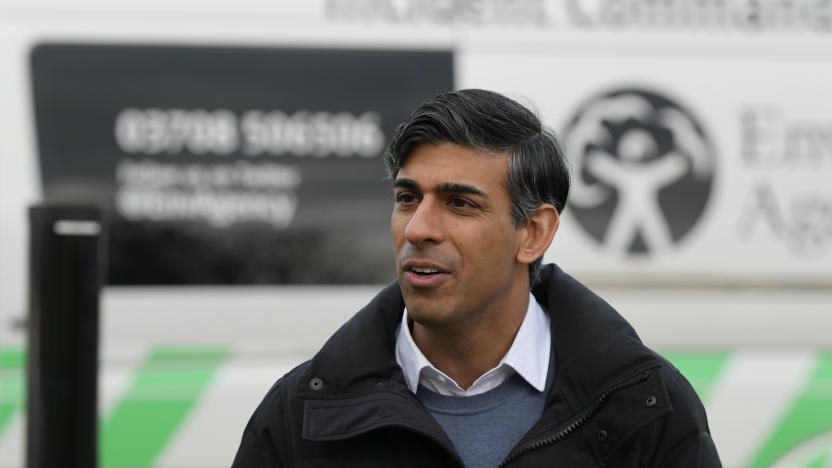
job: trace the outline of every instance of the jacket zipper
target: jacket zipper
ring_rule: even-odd
[[[550,437],[530,444],[510,454],[497,468],[503,468],[510,462],[519,457],[534,450],[550,445],[563,439],[578,429],[597,413],[612,394],[623,389],[640,383],[648,379],[650,371],[645,371],[612,387],[600,395],[593,406],[570,424],[557,433]]]

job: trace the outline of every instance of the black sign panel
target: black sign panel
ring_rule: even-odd
[[[453,88],[453,65],[451,52],[417,51],[227,48],[52,44],[39,46],[32,51],[32,72],[42,182],[46,199],[63,202],[98,202],[110,211],[109,284],[373,283],[390,281],[394,274],[389,222],[393,195],[380,158],[394,127],[424,98]]]

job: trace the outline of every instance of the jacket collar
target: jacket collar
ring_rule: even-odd
[[[563,416],[613,383],[658,364],[658,356],[643,346],[633,328],[608,304],[555,265],[546,265],[541,272],[541,281],[531,290],[536,298],[550,313],[550,319],[553,355],[556,359],[553,388],[547,397],[547,412]],[[341,327],[325,344],[302,373],[297,382],[298,397],[308,401],[330,401],[319,406],[334,409],[340,400],[354,404],[362,400],[373,401],[392,398],[397,401],[415,400],[407,389],[403,374],[394,357],[395,332],[400,321],[404,304],[398,284],[394,282],[387,286],[366,306]],[[337,428],[331,427],[327,432],[338,432]]]
[[[558,397],[565,399],[567,403],[575,404],[595,395],[604,388],[635,373],[658,364],[659,357],[643,345],[635,330],[623,317],[601,298],[555,265],[548,265],[541,271],[541,281],[531,289],[537,299],[550,313],[553,354],[556,359],[553,389],[547,397],[547,406],[551,406]]]
[[[393,282],[385,287],[370,302],[336,331],[313,358],[309,365],[299,378],[297,391],[300,397],[306,399],[322,399],[341,398],[378,390],[382,383],[385,387],[388,383],[405,385],[403,375],[394,358],[395,331],[399,323],[404,306],[404,302],[397,283]],[[320,379],[322,385],[318,387],[310,384],[313,379]]]

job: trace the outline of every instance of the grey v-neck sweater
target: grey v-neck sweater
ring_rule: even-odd
[[[541,416],[547,394],[553,379],[553,360],[551,356],[545,389],[540,393],[519,375],[515,374],[499,386],[484,393],[472,396],[443,396],[419,385],[417,395],[451,440],[467,468],[496,468],[532,426]]]

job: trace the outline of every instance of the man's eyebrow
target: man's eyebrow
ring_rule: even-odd
[[[394,188],[406,188],[416,190],[420,189],[420,185],[413,180],[408,178],[397,178],[394,182]]]
[[[440,193],[462,193],[476,195],[486,199],[489,198],[487,194],[479,189],[473,186],[465,184],[457,183],[447,182],[437,185],[435,188],[436,191]]]
[[[466,184],[450,182],[446,182],[436,185],[434,189],[438,193],[462,193],[476,195],[487,199],[489,198],[487,194],[474,186]],[[421,190],[420,185],[412,179],[408,178],[399,178],[394,181],[394,187],[399,188],[405,188],[415,190]]]

